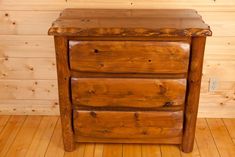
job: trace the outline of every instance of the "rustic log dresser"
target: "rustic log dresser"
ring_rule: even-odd
[[[211,36],[211,32],[209,26],[205,24],[200,15],[194,10],[159,10],[95,9],[65,9],[49,30],[49,35],[54,35],[56,53],[58,77],[59,97],[64,146],[66,151],[73,151],[75,146],[75,142],[131,143],[150,143],[173,144],[180,144],[183,152],[192,152],[193,146],[202,72],[203,58],[206,36]]]

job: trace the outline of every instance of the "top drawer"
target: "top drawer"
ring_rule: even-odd
[[[148,73],[171,74],[183,74],[187,73],[188,68],[189,56],[189,50],[190,48],[189,43],[181,42],[171,42],[149,41],[69,41],[70,53],[69,57],[70,63],[70,68],[75,71],[86,72],[118,73]]]

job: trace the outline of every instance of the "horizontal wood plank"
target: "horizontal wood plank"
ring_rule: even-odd
[[[58,99],[57,90],[57,81],[55,80],[0,80],[0,100],[5,100],[14,99],[23,100],[27,99],[38,100],[45,100]]]
[[[18,100],[14,99],[12,100],[0,100],[0,114],[3,115],[59,115],[59,105],[58,100],[42,100],[44,99],[38,100]]]
[[[134,0],[130,1],[122,0],[114,0],[110,1],[104,0],[103,1],[85,0],[78,1],[76,0],[69,0],[65,1],[61,0],[58,1],[54,0],[45,1],[45,0],[39,2],[35,0],[29,2],[28,0],[24,0],[20,2],[16,2],[12,0],[2,0],[0,4],[0,9],[3,10],[61,10],[67,7],[68,8],[92,8],[96,5],[96,8],[147,8],[167,8],[165,9],[173,8],[173,9],[177,8],[181,9],[183,8],[187,8],[196,9],[202,11],[234,11],[234,1],[230,0],[224,0],[216,1],[206,0],[204,1],[200,0],[198,1],[194,0],[190,1],[182,0],[176,1],[178,0],[171,0],[167,1],[161,0],[151,0],[151,1],[147,3],[143,0]]]
[[[5,57],[7,58],[0,58],[0,70],[1,68],[0,75],[0,79],[5,79],[3,80],[12,79],[44,79],[48,80],[52,79],[53,80],[57,79],[56,70],[56,63],[55,58],[11,58]]]
[[[9,58],[13,57],[15,58],[42,57],[50,57],[55,58],[55,54],[53,37],[44,35],[34,36],[36,35],[0,35],[0,41],[1,39],[0,48],[0,58]]]

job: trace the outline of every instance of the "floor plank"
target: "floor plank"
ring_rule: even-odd
[[[92,144],[88,143],[88,145],[87,143],[85,147],[84,156],[82,157],[93,157],[94,156],[94,152],[95,144]]]
[[[160,149],[161,147],[161,153],[162,157],[181,157],[181,155],[180,151],[179,146],[175,145],[161,145]]]
[[[45,157],[63,157],[64,155],[64,150],[63,146],[62,133],[61,124],[60,117],[57,122],[56,126],[51,139],[49,145],[45,154]]]
[[[103,157],[122,157],[123,149],[123,148],[122,144],[104,144],[103,153]]]
[[[207,121],[213,137],[215,141],[221,157],[234,157],[235,155],[235,146],[222,120],[223,119],[207,119]]]
[[[11,116],[0,116],[0,133],[5,126],[10,117]]]
[[[76,149],[74,151],[70,152],[65,152],[64,157],[84,157],[85,150],[86,144],[76,144]],[[94,155],[90,156],[93,157],[93,156]]]
[[[5,156],[7,152],[11,146],[15,139],[17,134],[22,126],[27,116],[11,116],[9,120],[4,128],[0,134],[0,155],[1,157]]]
[[[148,144],[144,144],[140,147],[142,147],[142,157],[161,157],[161,154],[160,145]]]
[[[198,146],[201,157],[219,157],[219,153],[216,146],[215,142],[212,135],[211,134],[210,130],[207,124],[206,119],[200,119],[202,118],[198,119],[197,120],[196,134],[195,136]]]
[[[103,144],[95,144],[95,148],[94,157],[102,157],[103,155]]]
[[[141,151],[141,145],[137,144],[123,144],[123,157],[141,157],[142,152]]]
[[[225,119],[223,119],[223,121],[225,124],[227,129],[228,129],[230,136],[232,139],[235,145],[235,119],[229,118]]]
[[[26,155],[26,157],[44,157],[46,151],[49,143],[51,139],[52,134],[55,128],[56,123],[58,119],[58,117],[52,116],[44,116],[42,119],[40,124],[33,139],[28,151]]]
[[[40,116],[28,116],[19,132],[16,137],[15,140],[9,150],[6,155],[6,157],[25,157],[25,156],[30,145],[32,141],[38,127],[40,123],[42,117]]]

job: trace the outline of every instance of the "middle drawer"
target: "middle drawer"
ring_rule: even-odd
[[[75,107],[107,107],[116,108],[120,107],[143,108],[149,109],[152,108],[161,108],[178,107],[182,107],[184,103],[185,99],[186,85],[186,79],[151,79],[121,78],[71,78],[71,87],[72,101]]]

